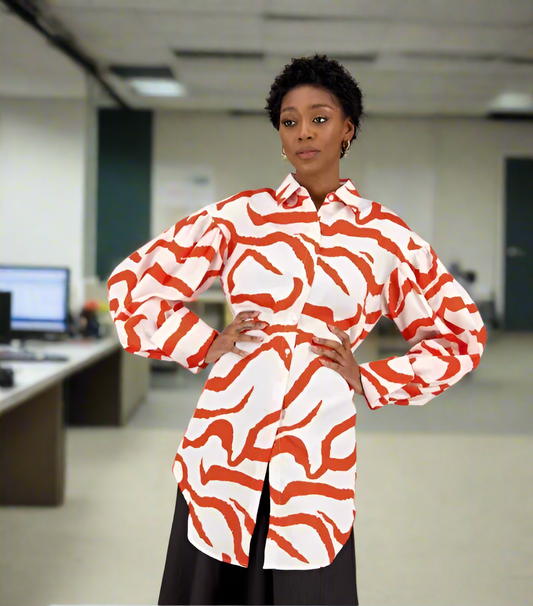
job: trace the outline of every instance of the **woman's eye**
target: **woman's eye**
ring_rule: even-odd
[[[324,120],[324,122],[320,122],[318,123],[323,123],[327,121],[329,119],[323,116],[319,116],[314,119],[315,120]],[[283,122],[283,125],[287,127],[289,122],[295,122],[292,120],[287,120]]]

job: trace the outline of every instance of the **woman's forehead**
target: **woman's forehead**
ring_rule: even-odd
[[[333,93],[324,88],[312,85],[301,85],[292,89],[286,93],[282,101],[281,110],[292,109],[302,111],[311,110],[317,107],[328,107],[333,110],[341,106]]]

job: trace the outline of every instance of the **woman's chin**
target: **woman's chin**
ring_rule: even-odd
[[[312,174],[316,173],[320,171],[322,165],[317,162],[295,162],[293,165],[297,172],[301,174]]]

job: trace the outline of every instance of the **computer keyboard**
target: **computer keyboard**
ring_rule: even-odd
[[[33,362],[50,361],[67,361],[70,359],[63,354],[47,353],[43,353],[24,350],[0,350],[0,362],[7,361],[29,361]]]

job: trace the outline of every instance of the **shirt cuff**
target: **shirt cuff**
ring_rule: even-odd
[[[376,409],[387,405],[390,401],[389,397],[392,393],[410,383],[415,377],[411,363],[407,356],[394,357],[378,361],[360,364],[361,382],[364,394],[363,394],[369,408]]]
[[[189,310],[183,307],[167,319],[163,324],[152,336],[150,340],[166,355],[195,374],[208,366],[205,359],[212,343],[219,333]]]

